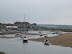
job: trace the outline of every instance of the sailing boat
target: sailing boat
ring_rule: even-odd
[[[25,34],[24,38],[21,39],[23,39],[23,43],[28,43],[28,39]],[[25,22],[24,24],[24,33],[26,33],[26,31],[25,28],[26,30],[25,26]],[[25,21],[25,14],[24,16],[24,23]]]

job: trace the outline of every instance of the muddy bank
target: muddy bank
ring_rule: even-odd
[[[11,34],[22,33],[19,31],[3,31],[1,34],[2,35]]]
[[[0,37],[1,38],[17,38],[15,37]]]
[[[65,33],[67,34],[63,34],[59,36],[53,37],[47,37],[35,39],[31,39],[29,40],[35,41],[42,42],[46,39],[48,39],[49,40],[51,44],[55,45],[59,45],[63,46],[72,47],[72,33]]]

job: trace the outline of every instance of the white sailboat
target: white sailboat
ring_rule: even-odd
[[[23,39],[22,37],[23,43],[28,43],[28,37],[27,39],[26,34]],[[26,30],[25,26],[25,22],[24,24],[24,33],[26,33],[26,31],[25,28]],[[24,23],[25,21],[25,14],[24,16]]]

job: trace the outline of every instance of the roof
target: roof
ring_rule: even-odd
[[[18,26],[15,24],[2,24],[5,26]]]

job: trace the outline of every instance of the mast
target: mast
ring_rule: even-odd
[[[26,25],[26,21],[25,18],[26,20],[26,15],[24,13],[24,32],[27,32]]]
[[[24,13],[24,23],[25,21],[26,15]]]
[[[25,17],[26,17],[24,13],[24,32],[25,30]]]

